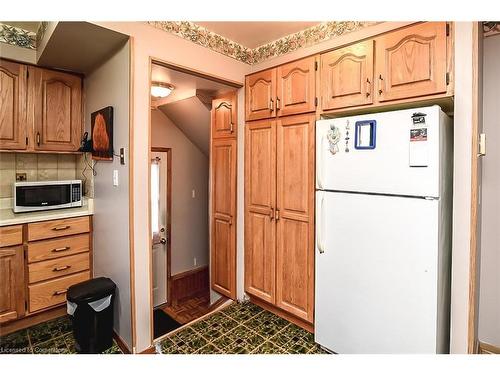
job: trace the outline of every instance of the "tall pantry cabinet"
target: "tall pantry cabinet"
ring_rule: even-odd
[[[317,64],[314,56],[248,76],[246,82],[245,175],[245,290],[248,294],[280,311],[309,323],[313,323],[314,257],[314,132],[316,102],[316,92],[315,77]]]

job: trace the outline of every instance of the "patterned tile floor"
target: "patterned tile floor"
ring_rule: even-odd
[[[251,303],[233,303],[228,307],[176,332],[164,339],[159,343],[162,353],[167,354],[250,354],[326,354],[327,352],[314,342],[314,335],[291,323]]]
[[[74,341],[72,331],[71,322],[67,316],[43,323],[0,337],[0,354],[71,354],[76,353],[74,346]],[[115,342],[112,347],[103,353],[106,354],[121,354],[122,352]]]

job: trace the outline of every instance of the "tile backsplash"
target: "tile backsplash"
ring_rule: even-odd
[[[8,198],[12,197],[12,186],[16,179],[16,173],[25,173],[28,181],[68,180],[75,179],[83,179],[77,172],[77,168],[78,164],[77,160],[78,156],[70,154],[40,154],[18,153],[0,153],[0,198]]]

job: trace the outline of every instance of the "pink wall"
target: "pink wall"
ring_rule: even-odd
[[[133,192],[133,206],[134,264],[133,291],[135,298],[133,305],[135,320],[134,350],[139,352],[149,347],[152,343],[151,324],[151,288],[150,284],[151,266],[149,232],[149,203],[148,198],[149,182],[149,157],[150,141],[149,137],[150,105],[149,85],[150,75],[150,59],[157,59],[162,61],[169,62],[229,80],[243,83],[245,75],[250,72],[250,67],[245,64],[150,26],[141,22],[100,22],[99,25],[131,36],[132,48],[132,112],[133,140],[131,148],[131,155],[133,174],[132,188]],[[244,107],[239,107],[239,125],[244,126]],[[239,90],[239,95],[243,95],[243,91]],[[239,229],[244,226],[238,224]],[[244,163],[240,158],[239,162]]]

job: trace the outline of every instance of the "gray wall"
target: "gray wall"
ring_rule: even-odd
[[[209,160],[168,117],[158,110],[151,110],[151,146],[172,148],[172,219],[171,248],[172,258],[171,263],[172,275],[198,267],[208,265],[209,246],[208,241],[208,194]],[[196,191],[195,198],[192,198],[192,189]],[[195,266],[193,261],[196,256],[197,265]],[[207,111],[207,116],[211,115]]]
[[[479,314],[479,328],[478,337],[480,341],[500,347],[500,222],[499,217],[500,207],[500,77],[500,35],[489,37],[484,39],[483,94],[483,121],[484,131],[487,135],[487,154],[483,159],[482,179],[481,246],[480,281]]]
[[[113,161],[101,161],[97,163],[96,168],[97,174],[94,179],[95,208],[94,221],[94,277],[105,276],[111,278],[117,285],[117,297],[115,303],[115,310],[114,329],[131,349],[132,348],[131,317],[129,225],[129,112],[130,42],[128,42],[105,62],[86,77],[84,81],[85,93],[85,126],[90,135],[90,123],[91,113],[107,106],[114,106],[113,138],[115,153],[119,153],[119,148],[124,147],[126,151],[126,165],[120,165],[119,158],[115,157]],[[119,176],[119,186],[113,186],[113,170],[118,170]]]

